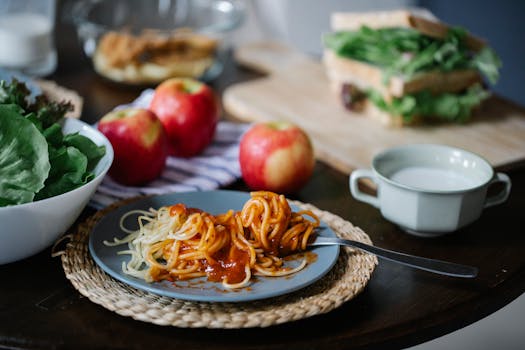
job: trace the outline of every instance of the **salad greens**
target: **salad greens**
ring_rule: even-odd
[[[33,200],[35,193],[44,188],[44,182],[48,175],[50,167],[47,144],[46,140],[33,123],[19,114],[16,109],[16,105],[0,105],[0,206],[29,202]]]
[[[105,155],[105,147],[97,145],[88,138],[77,133],[63,135],[60,122],[72,107],[70,103],[49,101],[44,95],[39,95],[31,101],[30,92],[24,84],[13,79],[11,83],[0,81],[0,206],[15,205],[47,198],[64,193],[80,186],[94,178],[93,171],[97,163]]]
[[[392,75],[398,74],[408,78],[419,72],[437,70],[445,72],[460,69],[477,69],[493,84],[498,80],[501,61],[492,49],[485,47],[475,54],[465,46],[466,31],[460,28],[450,28],[447,37],[441,40],[427,36],[411,28],[386,28],[374,29],[364,26],[357,31],[343,31],[326,34],[323,39],[326,47],[331,49],[340,56],[366,62],[380,67],[385,71],[385,84]]]
[[[402,116],[404,122],[409,123],[413,121],[415,116],[430,116],[444,120],[455,122],[465,122],[469,119],[472,109],[483,101],[490,94],[478,84],[472,86],[462,93],[444,93],[437,95],[433,95],[428,91],[421,91],[417,93],[396,98],[389,102],[386,101],[381,94],[373,90],[368,90],[367,95],[368,99],[380,109],[392,115],[397,115]]]

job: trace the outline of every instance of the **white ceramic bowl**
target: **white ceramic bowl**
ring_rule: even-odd
[[[94,170],[95,178],[80,187],[60,195],[42,200],[24,204],[4,207],[0,207],[0,264],[5,264],[26,258],[40,252],[48,247],[72,225],[86,205],[107,172],[113,160],[113,150],[111,144],[104,135],[94,128],[83,122],[75,119],[66,118],[62,129],[65,134],[77,132],[89,138],[98,145],[105,145],[106,153]]]

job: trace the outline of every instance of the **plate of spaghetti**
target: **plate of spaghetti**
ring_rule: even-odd
[[[308,243],[320,236],[334,237],[335,233],[312,212],[293,205],[282,195],[266,191],[246,192],[219,190],[212,191],[177,193],[148,197],[117,208],[101,219],[94,227],[89,237],[89,250],[96,263],[112,277],[133,287],[159,295],[192,301],[215,302],[242,302],[269,298],[287,294],[312,284],[329,272],[337,260],[339,253],[339,246],[307,247]]]

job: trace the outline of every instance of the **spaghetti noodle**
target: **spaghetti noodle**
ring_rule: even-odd
[[[306,266],[306,258],[296,267],[292,268],[284,266],[282,257],[305,249],[310,238],[320,223],[316,215],[308,210],[293,212],[284,196],[265,191],[251,192],[251,197],[244,205],[241,211],[230,210],[225,213],[213,215],[196,208],[188,208],[181,203],[147,211],[139,210],[130,211],[121,217],[120,226],[128,235],[121,240],[115,238],[113,242],[103,242],[108,245],[128,244],[129,249],[121,251],[118,254],[131,254],[130,262],[123,262],[122,269],[124,273],[141,278],[149,282],[165,280],[176,281],[206,276],[209,281],[222,282],[224,287],[231,289],[240,288],[249,285],[252,274],[268,276],[283,276],[295,273]],[[138,215],[139,230],[128,230],[123,224],[125,219],[132,215]]]

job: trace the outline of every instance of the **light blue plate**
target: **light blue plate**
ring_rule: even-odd
[[[116,279],[139,289],[163,296],[195,301],[214,302],[242,302],[268,298],[285,294],[298,290],[311,284],[323,277],[334,265],[339,255],[339,246],[330,246],[316,247],[310,251],[318,256],[302,270],[295,274],[282,277],[269,277],[253,276],[250,287],[232,291],[224,288],[221,283],[207,281],[206,278],[199,278],[188,281],[178,281],[174,283],[167,281],[148,283],[140,279],[124,274],[121,269],[123,261],[129,261],[129,255],[116,255],[119,250],[127,249],[127,245],[115,246],[111,247],[104,245],[103,241],[113,241],[113,237],[122,238],[126,235],[119,229],[119,221],[122,215],[130,210],[156,208],[177,203],[183,203],[188,207],[196,207],[213,214],[223,213],[230,209],[241,210],[245,202],[250,198],[249,193],[234,191],[219,190],[214,191],[175,193],[151,197],[120,207],[101,219],[90,234],[89,239],[89,250],[96,263],[107,273]],[[317,234],[321,236],[335,237],[335,233],[323,222],[317,230]],[[300,260],[286,262],[292,266],[300,262]],[[131,221],[125,222],[125,226],[133,228]],[[298,211],[296,207],[292,206],[293,211]]]

